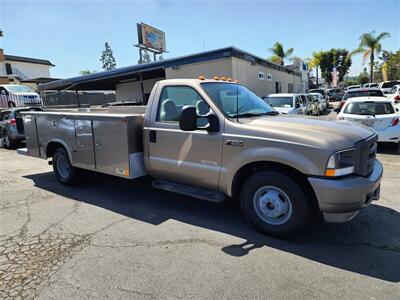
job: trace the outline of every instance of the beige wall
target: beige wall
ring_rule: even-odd
[[[25,75],[30,79],[31,78],[44,77],[51,77],[50,74],[50,68],[51,66],[39,64],[28,63],[12,61],[5,61],[11,65],[12,69],[16,69]]]
[[[281,93],[288,93],[288,83],[292,83],[294,88],[293,92],[301,92],[301,80],[300,76],[296,76],[285,72],[269,68],[265,66],[257,64],[252,65],[250,62],[236,58],[233,58],[233,78],[239,80],[242,84],[246,86],[254,92],[261,97],[266,96],[271,93],[275,93],[275,82],[277,81],[281,83]],[[263,72],[265,76],[263,81],[258,78],[259,72]],[[268,80],[267,77],[268,73],[272,75],[272,80]]]
[[[275,81],[281,82],[282,90],[283,93],[288,92],[288,83],[292,83],[294,88],[293,92],[301,92],[301,78],[298,76],[266,67],[258,64],[252,65],[250,62],[235,58],[229,57],[207,62],[203,62],[179,66],[175,69],[166,67],[165,71],[166,79],[183,78],[198,78],[201,74],[207,78],[213,78],[215,75],[220,76],[230,77],[234,79],[238,79],[241,83],[249,88],[261,97],[266,96],[271,93],[275,93]],[[142,95],[139,81],[133,82],[121,83],[116,86],[116,101],[128,101],[141,102]],[[156,82],[165,78],[158,78],[144,81],[144,87],[145,93],[150,93],[153,86]],[[259,72],[264,72],[265,76],[264,80],[260,80],[258,77]],[[267,74],[272,74],[272,81],[267,80]]]
[[[140,82],[139,81],[135,81],[133,82],[121,83],[116,85],[116,101],[125,101],[142,102],[142,95],[141,91]],[[144,92],[146,93],[150,93],[154,85],[157,81],[165,79],[166,78],[157,78],[155,79],[144,80],[143,82],[144,88]]]
[[[232,58],[228,57],[230,58],[226,58],[210,61],[178,66],[176,70],[169,68],[165,69],[167,79],[184,78],[197,78],[202,75],[209,79],[213,78],[215,76],[219,76],[232,77]]]

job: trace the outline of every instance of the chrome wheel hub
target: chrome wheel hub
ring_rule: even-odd
[[[285,192],[278,188],[273,186],[263,186],[256,191],[253,198],[253,204],[256,212],[259,217],[265,222],[272,225],[279,225],[283,224],[289,220],[292,214],[292,205],[290,199]]]

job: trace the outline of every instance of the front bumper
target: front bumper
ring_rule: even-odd
[[[368,177],[354,176],[347,176],[343,178],[332,179],[309,177],[309,181],[317,197],[320,210],[323,214],[324,218],[326,222],[345,222],[351,220],[359,211],[361,209],[369,205],[374,200],[378,200],[380,195],[380,184],[383,172],[383,165],[377,160],[375,160],[373,171],[371,173]]]

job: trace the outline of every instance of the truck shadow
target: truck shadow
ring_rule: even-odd
[[[71,199],[100,207],[128,217],[155,225],[159,225],[170,219],[206,229],[224,233],[244,239],[244,243],[224,246],[221,250],[228,255],[239,257],[250,254],[252,250],[265,247],[267,252],[270,247],[337,268],[384,280],[392,282],[400,282],[400,213],[392,209],[377,205],[372,205],[363,211],[353,221],[343,224],[317,224],[306,232],[290,240],[279,240],[260,234],[248,225],[241,214],[238,205],[232,203],[216,204],[153,189],[150,178],[144,178],[130,181],[100,174],[91,174],[84,179],[84,184],[74,187],[65,187],[58,183],[51,172],[25,176],[34,182],[37,187]]]

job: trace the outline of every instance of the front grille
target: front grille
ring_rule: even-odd
[[[363,176],[367,176],[373,171],[374,163],[376,158],[377,144],[378,135],[376,134],[371,137],[365,140],[360,141],[356,144],[355,157],[355,174]]]

